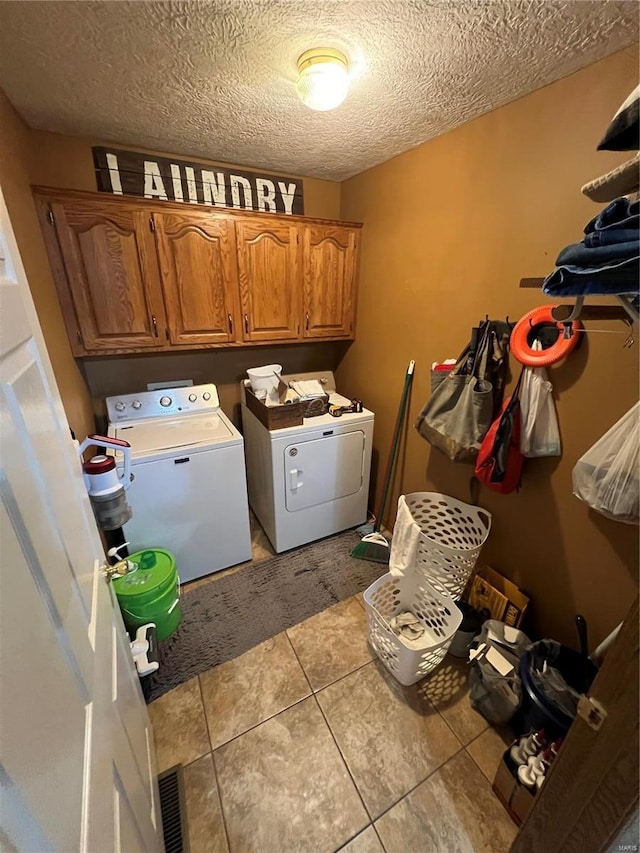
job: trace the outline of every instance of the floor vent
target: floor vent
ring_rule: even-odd
[[[185,797],[184,793],[183,772],[180,764],[158,775],[158,780],[165,849],[165,853],[189,853],[189,848]]]

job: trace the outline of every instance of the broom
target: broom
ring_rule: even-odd
[[[400,441],[402,427],[405,417],[410,389],[412,383],[415,361],[411,360],[407,369],[393,436],[386,468],[381,503],[372,532],[364,536],[359,544],[349,554],[355,558],[388,564],[390,553],[390,543],[380,532],[384,510],[388,499],[395,462]]]

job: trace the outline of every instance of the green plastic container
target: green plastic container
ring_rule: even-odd
[[[150,549],[134,553],[128,559],[136,565],[137,569],[113,581],[113,585],[123,616],[126,627],[133,632],[142,625],[151,622],[156,624],[158,642],[162,641],[175,632],[181,622],[181,608],[179,594],[179,581],[175,558],[170,552],[162,549]]]

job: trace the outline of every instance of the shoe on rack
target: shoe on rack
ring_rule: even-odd
[[[510,755],[513,761],[518,765],[526,765],[530,757],[537,755],[541,750],[547,746],[547,742],[544,731],[540,730],[532,733],[526,736],[522,737],[511,746],[510,751]]]
[[[517,773],[518,779],[522,784],[531,789],[536,789],[537,778],[543,778],[549,765],[545,762],[541,756],[536,756],[534,760],[529,764],[519,766]]]
[[[526,765],[522,765],[518,767],[518,779],[525,787],[540,789],[549,768],[557,756],[563,739],[561,737],[537,755],[530,756]]]

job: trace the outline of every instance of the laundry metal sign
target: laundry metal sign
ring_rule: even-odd
[[[265,176],[258,173],[220,167],[206,166],[200,163],[173,158],[157,157],[134,151],[102,147],[92,147],[98,190],[114,194],[139,196],[149,199],[296,215],[304,214],[302,180],[288,177]]]

